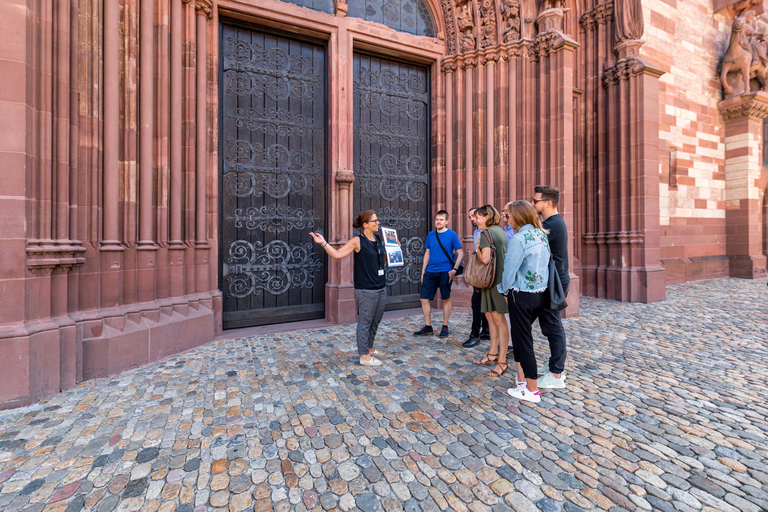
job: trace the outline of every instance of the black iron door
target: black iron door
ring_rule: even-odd
[[[223,25],[221,33],[220,100],[221,235],[220,258],[224,329],[324,316],[325,254],[307,234],[324,226],[326,169],[326,82],[325,49],[320,46],[235,26]]]
[[[387,270],[388,299],[386,309],[397,309],[417,306],[425,239],[430,226],[429,211],[429,86],[427,70],[424,68],[360,54],[354,54],[354,211],[375,210],[383,226],[396,228],[404,255],[404,266]]]

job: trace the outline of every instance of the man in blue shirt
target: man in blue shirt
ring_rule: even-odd
[[[420,297],[425,323],[422,329],[413,334],[417,336],[421,336],[434,333],[431,323],[431,306],[430,301],[434,298],[439,287],[443,303],[443,323],[440,333],[441,338],[449,335],[448,326],[451,310],[450,294],[452,281],[461,263],[463,256],[462,247],[458,236],[454,231],[447,228],[449,217],[448,211],[440,210],[435,217],[435,230],[429,232],[426,239],[421,279],[422,287]]]

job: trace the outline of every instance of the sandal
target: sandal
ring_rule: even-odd
[[[500,368],[502,370],[497,372],[494,366],[494,370],[488,372],[486,376],[493,377],[499,377],[503,375],[508,369],[508,364],[505,362],[497,362],[496,366]]]
[[[487,353],[483,358],[479,360],[475,360],[475,364],[481,365],[485,365],[498,361],[498,358],[499,354],[497,353],[495,354]]]

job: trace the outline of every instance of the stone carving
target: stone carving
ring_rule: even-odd
[[[521,32],[522,38],[530,40],[534,38],[535,34],[534,28],[534,24],[537,15],[536,6],[536,0],[521,0],[522,31]]]
[[[451,0],[441,0],[440,2],[444,17],[446,34],[446,39],[447,53],[450,55],[454,55],[458,52],[456,46],[457,40],[454,22],[454,18],[453,5]]]
[[[765,90],[768,79],[768,51],[765,34],[755,34],[747,24],[755,17],[754,11],[749,10],[734,18],[729,45],[724,55],[720,70],[720,78],[725,97],[730,97],[751,92],[750,79],[755,78],[758,83],[758,90]],[[736,76],[735,83],[742,85],[736,92],[728,80],[729,73]]]
[[[518,0],[502,0],[501,10],[501,14],[503,25],[502,39],[504,43],[516,41],[520,39],[520,5]]]
[[[457,25],[460,33],[459,38],[459,50],[462,52],[471,51],[475,49],[476,44],[474,33],[474,19],[472,2],[464,1],[456,4],[457,18]]]
[[[496,23],[495,4],[494,0],[481,0],[479,9],[480,17],[479,33],[480,41],[480,47],[484,48],[496,45],[497,38],[496,27]]]
[[[614,5],[614,12],[616,24],[617,38],[617,42],[633,39],[640,39],[644,31],[644,24],[641,0],[615,0]]]

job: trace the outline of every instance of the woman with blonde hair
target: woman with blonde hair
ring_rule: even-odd
[[[539,219],[536,209],[528,201],[516,201],[508,204],[509,223],[516,233],[510,240],[506,256],[502,281],[498,288],[499,292],[507,295],[514,356],[517,369],[517,386],[508,389],[508,394],[515,398],[535,403],[540,402],[541,398],[538,390],[536,361],[533,344],[532,324],[546,308],[548,304],[548,294],[544,293],[547,289],[550,251],[547,235]]]
[[[383,353],[373,348],[374,339],[384,311],[386,296],[385,258],[386,252],[382,240],[376,234],[379,230],[379,221],[375,212],[371,210],[362,211],[353,224],[353,228],[362,230],[359,235],[351,239],[338,250],[329,244],[321,234],[312,232],[310,236],[323,247],[328,255],[335,259],[341,259],[354,252],[354,284],[358,310],[358,321],[356,333],[357,345],[361,366],[381,366],[383,361],[373,356],[382,356]]]
[[[490,288],[481,290],[481,312],[485,314],[488,320],[490,335],[490,345],[489,352],[480,360],[474,362],[478,364],[496,363],[492,371],[486,373],[490,377],[499,377],[507,371],[508,367],[506,358],[509,341],[509,332],[505,316],[508,311],[508,305],[497,288],[501,280],[504,269],[504,264],[507,247],[507,238],[503,229],[499,227],[500,219],[500,213],[491,205],[486,205],[477,209],[474,213],[478,228],[482,231],[476,243],[475,248],[479,258],[484,264],[489,264],[491,260],[491,239],[495,248],[495,276],[493,284]]]

